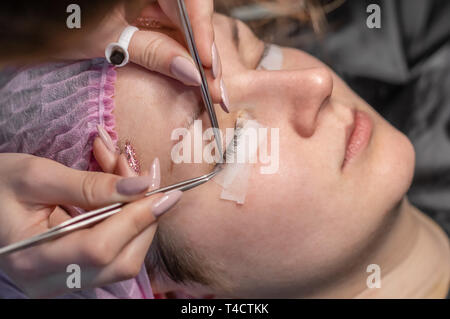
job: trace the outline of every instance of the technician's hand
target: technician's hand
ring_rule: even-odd
[[[85,37],[86,41],[76,50],[71,49],[61,56],[67,58],[87,58],[103,56],[105,49],[109,43],[117,41],[125,27],[132,23],[141,30],[133,34],[128,50],[131,62],[138,64],[150,70],[158,72],[180,81],[186,85],[193,86],[199,86],[201,82],[201,77],[188,51],[176,38],[184,42],[183,33],[179,22],[177,0],[141,0],[139,8],[135,5],[140,1],[125,1],[110,13],[98,27],[93,30]],[[213,0],[185,0],[200,57],[206,72],[213,101],[220,104],[226,112],[229,108],[228,94],[222,79],[222,72],[221,61],[216,47],[214,43],[214,33],[212,20],[214,7]]]
[[[66,284],[67,276],[66,267],[71,264],[78,264],[81,269],[81,289],[102,286],[106,284],[135,277],[140,270],[156,229],[156,217],[168,210],[176,203],[181,195],[171,196],[160,194],[144,199],[144,194],[155,180],[147,176],[127,178],[105,173],[79,171],[69,168],[50,160],[23,154],[0,154],[0,247],[16,242],[45,231],[71,217],[58,205],[71,205],[90,210],[117,202],[137,200],[125,206],[121,212],[89,228],[77,231],[52,241],[4,256],[0,256],[0,268],[30,297],[47,297],[62,294],[71,291]],[[154,171],[152,176],[158,175]]]

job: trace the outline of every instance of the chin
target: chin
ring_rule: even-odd
[[[415,158],[415,153],[413,145],[405,135],[399,131],[391,127],[390,134],[385,135],[383,139],[379,142],[377,153],[374,173],[377,180],[377,188],[383,191],[378,194],[384,198],[377,198],[383,202],[386,202],[388,211],[395,206],[404,198],[411,185],[414,176]]]

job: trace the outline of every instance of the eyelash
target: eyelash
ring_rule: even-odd
[[[264,45],[263,52],[260,58],[257,66],[256,69],[258,69],[263,61],[265,59],[269,52],[270,46],[270,44],[266,42],[264,42]]]
[[[239,125],[238,126],[238,121],[236,120],[234,129],[234,133],[233,138],[229,144],[227,146],[223,155],[223,159],[224,163],[228,163],[227,162],[232,160],[236,153],[236,150],[238,145],[239,139],[241,136],[243,127]],[[193,123],[194,121],[198,119],[203,112],[202,110],[198,110],[197,112],[193,112],[192,116],[187,124],[187,127],[190,127]]]
[[[223,159],[225,163],[231,162],[234,156],[235,156],[239,140],[242,134],[242,131],[243,127],[237,125],[237,120],[235,126],[234,131],[234,135],[232,140],[228,145],[224,153],[224,155]]]

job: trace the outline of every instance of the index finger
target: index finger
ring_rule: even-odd
[[[212,48],[214,40],[214,34],[212,21],[214,9],[214,5],[212,0],[184,0],[193,31],[196,44],[202,63],[206,68],[212,68],[213,59],[212,56]],[[159,0],[158,3],[165,14],[171,19],[173,23],[180,27],[180,22],[178,14],[178,0]]]
[[[45,260],[46,264],[50,264],[56,269],[62,265],[69,263],[75,262],[81,265],[95,266],[100,267],[112,262],[125,246],[148,227],[152,224],[156,222],[156,218],[152,212],[152,205],[164,195],[159,194],[126,205],[119,213],[114,215],[92,227],[87,229],[83,229],[54,240],[39,247],[40,253],[40,258]]]
[[[56,205],[72,205],[89,210],[99,207],[113,204],[119,202],[125,202],[135,200],[142,197],[150,185],[151,181],[149,177],[144,177],[122,178],[116,175],[99,172],[95,172],[81,171],[67,167],[57,162],[48,159],[31,156],[29,156],[15,163],[15,170],[10,175],[10,182],[15,190],[20,193],[21,201],[33,204]]]
[[[212,19],[213,19],[214,5],[212,0],[185,0],[186,6],[191,23],[198,51],[203,65],[208,68],[212,68],[212,53],[213,55],[212,48],[214,40],[214,33]]]

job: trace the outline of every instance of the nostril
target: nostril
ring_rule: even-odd
[[[319,94],[320,98],[324,101],[331,96],[333,88],[333,78],[331,72],[327,69],[323,67],[319,68],[311,69],[310,76],[310,86],[313,94]]]
[[[292,94],[295,99],[294,103],[295,113],[293,119],[296,131],[303,137],[311,137],[315,131],[320,112],[330,104],[329,101],[330,100],[333,88],[333,78],[331,72],[327,69],[322,67],[305,70],[297,74],[297,80],[302,89],[298,89],[292,92]]]
[[[331,94],[327,96],[322,102],[316,115],[316,118],[320,112],[329,104],[331,98]]]

